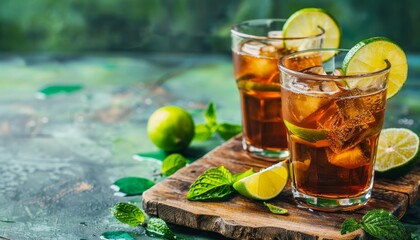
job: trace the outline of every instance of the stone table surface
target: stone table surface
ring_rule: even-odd
[[[119,222],[111,215],[109,208],[120,202],[132,201],[141,206],[141,196],[129,197],[118,197],[110,187],[114,181],[124,177],[133,176],[151,179],[157,182],[164,178],[155,176],[160,169],[160,161],[141,161],[134,156],[139,153],[153,153],[159,151],[147,137],[146,126],[148,118],[153,111],[164,105],[179,105],[191,112],[196,122],[203,122],[202,112],[211,101],[215,103],[219,120],[240,124],[239,96],[233,78],[231,58],[225,55],[136,55],[119,53],[113,54],[69,55],[52,55],[36,54],[32,55],[6,54],[0,56],[0,240],[51,239],[99,239],[104,232],[126,231],[140,239],[151,239],[143,234],[143,228],[131,228]],[[408,127],[420,135],[420,55],[408,54],[409,78],[401,91],[388,102],[385,127]],[[215,136],[206,142],[194,142],[187,151],[190,159],[197,159],[224,141]],[[190,239],[223,239],[218,235],[170,225],[179,238]],[[403,220],[416,234],[420,234],[420,202],[410,208]],[[53,87],[71,86],[69,93],[56,92]]]

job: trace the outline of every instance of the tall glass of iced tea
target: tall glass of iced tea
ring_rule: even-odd
[[[384,69],[371,73],[363,73],[343,76],[341,68],[343,59],[349,50],[333,49],[325,50],[311,50],[294,53],[284,57],[278,62],[281,75],[282,108],[284,121],[288,131],[292,182],[293,195],[299,204],[314,209],[327,211],[350,210],[363,206],[370,199],[374,176],[374,165],[378,139],[384,120],[386,101],[386,93],[390,64],[386,63]],[[305,62],[304,67],[300,62]]]
[[[282,38],[282,34],[281,30],[286,20],[278,19],[260,19],[242,22],[231,28],[234,74],[240,95],[243,130],[243,148],[253,156],[268,160],[277,161],[289,157],[288,145],[286,131],[282,116],[282,94],[280,90],[279,72],[277,65],[279,59],[283,56],[296,51],[300,50],[320,48],[324,37],[324,30],[320,28],[318,34],[311,36],[305,36],[294,38]]]

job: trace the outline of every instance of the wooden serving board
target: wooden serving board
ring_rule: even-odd
[[[419,197],[420,175],[420,168],[416,167],[404,177],[394,180],[381,178],[376,178],[371,200],[366,206],[356,211],[331,213],[312,211],[298,207],[294,201],[291,191],[290,184],[275,198],[268,202],[287,209],[290,215],[285,216],[272,214],[266,208],[261,201],[250,200],[238,194],[225,201],[208,202],[188,201],[186,195],[191,184],[206,170],[223,165],[235,174],[252,168],[256,171],[273,163],[249,157],[242,149],[241,137],[235,137],[207,154],[192,164],[180,170],[144,193],[143,198],[143,208],[149,215],[156,216],[170,223],[201,230],[216,232],[228,238],[237,239],[366,239],[364,232],[360,230],[346,235],[340,235],[341,224],[344,220],[351,217],[359,219],[368,211],[372,209],[383,208],[393,213],[400,218],[404,215],[408,207],[416,202]]]

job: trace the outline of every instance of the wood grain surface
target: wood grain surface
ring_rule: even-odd
[[[408,206],[413,204],[419,199],[420,168],[416,168],[402,178],[394,179],[376,178],[371,200],[361,209],[350,212],[341,212],[329,213],[309,210],[298,207],[293,198],[291,191],[290,184],[275,198],[268,202],[287,209],[290,213],[286,216],[276,215],[269,212],[261,201],[250,200],[238,194],[233,194],[232,198],[224,201],[205,202],[187,201],[186,196],[190,186],[196,178],[209,168],[218,167],[222,165],[229,169],[234,174],[252,168],[256,171],[273,163],[251,158],[242,150],[241,137],[236,137],[210,152],[192,164],[180,170],[144,193],[143,198],[143,208],[150,215],[159,217],[169,223],[201,230],[216,232],[228,238],[237,239],[366,239],[364,232],[360,230],[346,235],[340,235],[341,224],[344,220],[351,217],[359,219],[370,209],[382,208],[394,213],[397,217],[401,218],[407,210]]]

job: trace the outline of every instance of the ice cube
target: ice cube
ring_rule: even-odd
[[[370,163],[370,156],[366,156],[366,155],[362,150],[361,146],[356,146],[352,148],[340,153],[336,153],[327,148],[326,150],[326,154],[329,162],[333,165],[341,167],[348,169],[352,169],[360,167],[366,165]]]
[[[338,153],[342,152],[354,147],[360,143],[370,131],[369,124],[375,121],[374,117],[366,106],[361,98],[349,97],[345,97],[345,96],[333,102],[322,114],[322,117],[319,118],[318,123],[319,127],[328,131],[328,138],[330,142],[330,148],[333,152]]]
[[[330,142],[330,149],[336,153],[340,153],[354,147],[362,141],[366,136],[370,132],[369,125],[366,124],[356,125],[348,123],[345,123],[341,126],[333,129],[328,132],[328,138]]]
[[[257,41],[248,41],[242,44],[241,51],[244,53],[254,56],[263,56],[277,58],[277,48],[272,45]]]
[[[307,68],[301,71],[304,73],[307,73],[319,75],[327,75],[327,74],[322,66],[314,66]]]
[[[376,94],[374,95],[370,95],[366,97],[363,97],[363,100],[364,104],[368,109],[371,113],[375,113],[380,112],[385,110],[386,104],[386,91],[383,93]]]
[[[260,50],[263,47],[267,45],[261,42],[255,41],[246,41],[248,42],[244,42],[241,48],[241,51],[244,53],[246,53],[253,56],[259,56]]]
[[[340,90],[336,83],[331,81],[322,81],[320,87],[321,92],[331,94],[335,94],[340,92]]]
[[[268,37],[271,38],[282,38],[283,36],[283,32],[281,31],[272,31],[268,32]],[[284,47],[284,41],[282,40],[273,40],[269,42],[271,43],[270,44],[274,46],[278,49],[283,49]]]
[[[339,110],[343,117],[345,122],[358,125],[372,123],[375,119],[360,97],[355,96],[359,95],[358,90],[354,91],[348,91],[343,97],[337,100],[336,103],[339,109]],[[345,95],[349,95],[352,97],[346,97]]]
[[[296,122],[301,122],[305,121],[308,117],[318,111],[322,106],[328,102],[328,100],[324,98],[314,97],[308,96],[303,94],[293,93],[288,97],[287,101],[288,107],[290,111]]]

